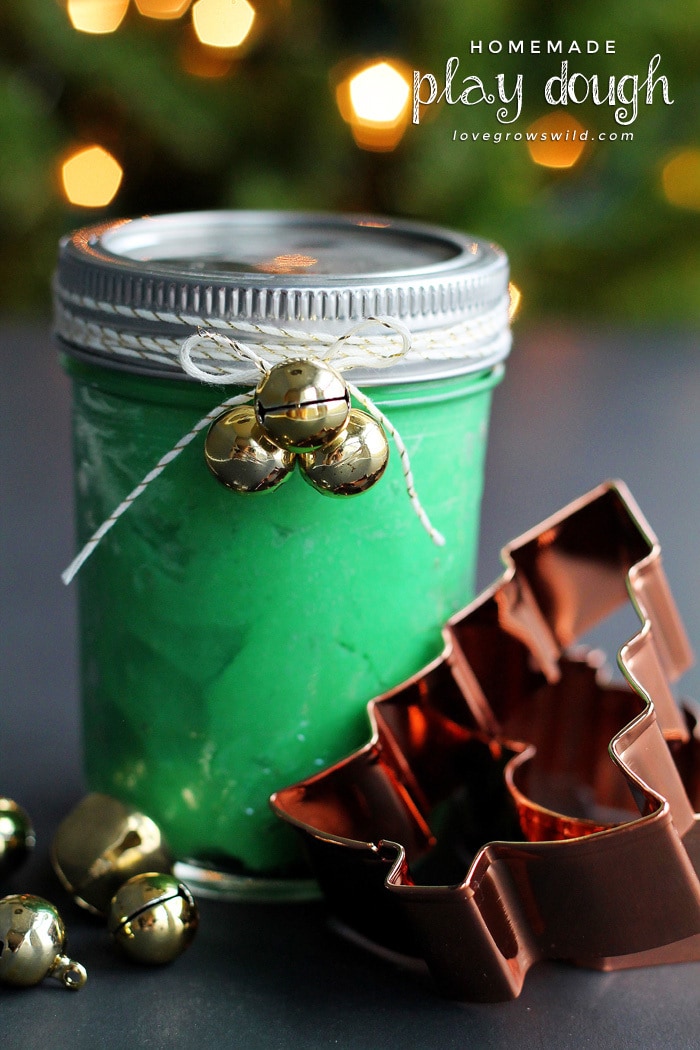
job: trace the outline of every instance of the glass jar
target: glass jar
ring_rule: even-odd
[[[436,547],[417,517],[407,494],[400,455],[392,447],[386,473],[371,490],[349,499],[330,499],[305,484],[298,472],[274,492],[237,494],[216,483],[205,466],[200,434],[154,479],[108,531],[78,574],[85,763],[89,787],[136,805],[159,823],[179,861],[178,871],[200,892],[261,898],[302,896],[311,892],[294,835],[271,815],[269,794],[335,762],[369,737],[366,702],[415,673],[440,652],[442,623],[472,598],[490,397],[509,349],[507,261],[500,248],[437,228],[376,217],[280,213],[210,212],[115,222],[77,232],[62,241],[55,287],[56,333],[74,390],[74,436],[78,543],[83,544],[164,455],[223,399],[250,388],[249,380],[218,388],[187,378],[178,362],[177,347],[197,330],[215,331],[253,346],[263,359],[271,342],[299,358],[299,332],[336,340],[364,318],[385,317],[406,326],[418,347],[381,370],[371,361],[346,373],[397,428],[407,448],[419,499],[446,543]]]

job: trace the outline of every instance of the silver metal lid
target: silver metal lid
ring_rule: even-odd
[[[200,328],[213,328],[257,344],[270,336],[253,326],[270,326],[283,343],[287,330],[327,333],[339,337],[360,320],[373,316],[400,320],[413,334],[451,328],[470,321],[469,353],[456,351],[449,360],[408,359],[380,372],[356,368],[354,378],[369,385],[451,375],[488,367],[508,354],[508,267],[505,252],[491,243],[436,227],[377,216],[254,211],[214,211],[168,215],[112,222],[80,230],[62,239],[55,283],[56,334],[68,351],[128,370],[182,376],[171,348]]]

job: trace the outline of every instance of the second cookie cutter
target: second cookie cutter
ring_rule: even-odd
[[[692,662],[691,651],[663,572],[658,542],[624,484],[610,482],[598,487],[504,548],[505,575],[445,626],[443,654],[420,673],[367,706],[374,734],[367,746],[322,773],[276,793],[270,801],[278,815],[302,833],[314,871],[336,916],[355,936],[392,951],[422,957],[444,994],[472,1001],[500,1001],[518,996],[529,967],[542,958],[561,959],[604,970],[700,958],[700,737],[693,714],[676,703],[669,686]],[[595,624],[629,600],[642,627],[617,653],[627,684],[605,682],[600,655],[571,648]]]

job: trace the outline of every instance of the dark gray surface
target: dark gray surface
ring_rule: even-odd
[[[89,968],[89,985],[74,995],[49,982],[34,990],[0,989],[0,1042],[13,1049],[123,1047],[339,1048],[555,1048],[697,1048],[700,1029],[700,963],[604,975],[548,963],[532,969],[519,1000],[494,1007],[456,1004],[438,998],[429,983],[362,952],[329,932],[322,905],[266,906],[202,903],[202,928],[191,950],[170,967],[156,971],[135,969],[112,954],[103,928],[76,909],[57,885],[48,867],[47,848],[57,823],[81,796],[75,653],[74,593],[60,584],[59,573],[72,556],[68,386],[40,329],[0,328],[2,457],[2,705],[0,709],[0,791],[25,805],[35,819],[40,843],[32,861],[1,889],[5,892],[38,892],[50,897],[61,908],[69,929],[71,953]],[[551,329],[520,333],[506,379],[495,400],[484,507],[480,585],[499,574],[499,546],[608,476],[626,480],[662,543],[667,573],[693,642],[700,646],[700,558],[698,535],[700,516],[700,365],[698,341],[689,334],[588,332]],[[700,697],[700,671],[695,667],[682,682],[683,691]],[[619,625],[602,633],[613,644],[620,642]]]

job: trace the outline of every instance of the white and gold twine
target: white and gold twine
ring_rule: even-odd
[[[71,345],[126,361],[137,359],[157,365],[178,368],[182,336],[152,335],[118,326],[120,320],[188,328],[196,332],[208,331],[226,334],[256,346],[273,365],[293,357],[324,356],[322,347],[331,348],[339,342],[339,336],[322,331],[311,332],[288,326],[275,326],[263,323],[121,306],[68,292],[62,288],[57,288],[54,323],[56,334]],[[492,341],[502,338],[508,327],[509,299],[506,293],[491,309],[476,317],[452,325],[412,333],[410,348],[400,354],[408,361],[481,360],[493,351]],[[337,365],[343,371],[356,367],[375,368],[376,355],[384,356],[403,346],[400,335],[351,335],[342,336],[343,354]],[[231,365],[231,356],[225,348],[201,343],[199,349],[203,358]],[[88,320],[74,309],[93,312],[100,320]],[[114,324],[103,323],[106,316],[114,318]],[[366,322],[361,322],[355,328],[361,329]]]

